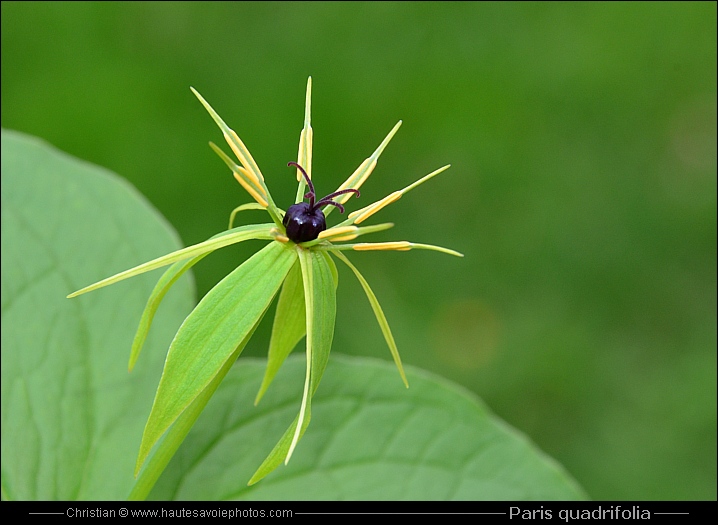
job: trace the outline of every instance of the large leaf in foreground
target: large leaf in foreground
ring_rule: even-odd
[[[288,358],[258,408],[252,403],[265,366],[264,360],[241,359],[231,370],[151,494],[156,499],[360,500],[364,499],[401,500],[501,500],[582,499],[586,495],[562,468],[527,439],[491,413],[477,397],[464,389],[441,378],[409,367],[405,368],[412,388],[407,389],[397,379],[394,364],[370,359],[351,358],[333,353],[320,387],[312,401],[313,420],[288,466],[282,466],[258,483],[247,488],[246,481],[275,441],[286,431],[286,422],[294,418],[305,373],[305,359],[298,355]]]
[[[165,299],[147,339],[143,363],[133,374],[127,374],[127,358],[135,326],[159,273],[148,274],[71,301],[64,297],[79,286],[182,247],[175,232],[134,188],[109,171],[74,158],[33,137],[3,129],[2,144],[2,498],[27,500],[124,499],[132,486],[135,457],[168,346],[176,330],[195,302],[188,277],[181,278]]]

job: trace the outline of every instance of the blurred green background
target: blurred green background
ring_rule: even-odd
[[[398,225],[371,240],[408,240],[444,245],[466,253],[463,260],[429,252],[355,254],[352,258],[373,286],[385,310],[405,362],[451,378],[479,394],[497,414],[521,430],[566,467],[595,499],[716,499],[716,3],[547,4],[387,3],[2,3],[2,126],[37,135],[71,154],[109,168],[130,180],[174,225],[186,244],[198,242],[225,228],[229,210],[249,199],[206,143],[223,139],[188,87],[195,86],[242,137],[262,169],[279,206],[289,206],[297,188],[287,162],[296,158],[307,76],[313,76],[314,177],[320,196],[334,190],[376,146],[399,118],[405,122],[350,210],[378,199],[448,162],[453,168],[377,215],[376,222],[393,221]],[[353,277],[342,268],[334,352],[390,358],[365,296]],[[250,243],[220,251],[195,268],[200,295],[260,246]],[[265,354],[270,327],[267,322],[245,353]],[[265,220],[260,212],[249,212],[242,221]]]

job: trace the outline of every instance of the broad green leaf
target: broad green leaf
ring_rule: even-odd
[[[230,371],[150,495],[152,499],[205,500],[569,500],[586,498],[584,493],[567,472],[520,433],[492,414],[474,394],[442,378],[411,367],[406,370],[412,386],[408,391],[397,381],[394,365],[372,359],[341,356],[334,352],[321,385],[312,401],[313,420],[288,466],[276,470],[256,485],[246,486],[246,479],[266,453],[266,445],[285,433],[286,421],[295,414],[299,387],[304,377],[304,358],[290,355],[277,376],[275,388],[269,389],[260,407],[253,407],[253,399],[265,366],[264,360],[242,359]]]
[[[304,389],[299,414],[248,483],[254,484],[273,470],[283,461],[287,463],[291,457],[298,442],[311,420],[311,400],[317,389],[327,364],[332,343],[336,310],[336,292],[334,276],[326,255],[320,252],[309,251],[298,248],[304,287],[306,314],[306,371]]]
[[[391,353],[397,368],[406,387],[409,386],[403,367],[398,349],[392,334],[390,327],[382,309],[372,289],[364,277],[348,259],[345,255],[338,251],[333,254],[344,262],[353,272],[359,281],[368,299]]]
[[[187,435],[224,378],[235,363],[244,348],[253,335],[261,320],[260,318],[251,330],[222,367],[219,372],[208,385],[195,399],[179,417],[161,439],[150,458],[140,473],[128,499],[133,500],[144,500],[147,496]]]
[[[138,275],[162,267],[190,258],[209,253],[220,248],[251,239],[260,239],[269,240],[273,239],[269,232],[275,225],[272,224],[260,224],[235,228],[228,231],[225,235],[213,237],[208,240],[170,253],[121,272],[71,293],[67,297],[72,298]]]
[[[109,171],[70,156],[33,137],[3,129],[1,161],[2,241],[2,500],[124,500],[134,483],[134,464],[140,438],[172,336],[195,303],[189,277],[181,279],[164,302],[146,342],[146,356],[134,374],[127,374],[127,354],[137,322],[158,275],[143,275],[99,293],[68,301],[65,296],[85,283],[181,247],[178,236],[154,208],[134,188]]]
[[[267,366],[263,381],[255,400],[255,405],[259,402],[286,358],[306,333],[305,314],[305,304],[301,268],[298,260],[289,272],[280,292],[273,324],[268,354]]]
[[[272,242],[245,262],[216,285],[200,302],[182,324],[170,347],[162,376],[142,440],[136,470],[140,469],[151,449],[168,428],[195,399],[204,391],[268,307],[297,257],[295,250],[282,243]]]

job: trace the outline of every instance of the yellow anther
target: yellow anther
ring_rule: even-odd
[[[266,193],[263,188],[256,176],[252,172],[247,169],[243,167],[238,167],[238,169],[247,180],[253,183],[255,187],[262,195],[266,196]]]
[[[226,141],[241,163],[246,168],[252,168],[261,179],[264,180],[248,150],[234,130],[230,129],[223,133]]]
[[[357,238],[359,234],[350,234],[352,235],[347,235],[338,237],[334,237],[329,240],[336,242],[353,240]]]
[[[303,167],[307,173],[308,177],[312,178],[311,170],[312,158],[313,129],[310,127],[303,129],[300,135],[299,150],[299,155],[297,163]],[[299,169],[297,169],[297,181],[302,181],[302,175]]]
[[[372,243],[359,243],[353,246],[353,249],[357,251],[389,250],[406,251],[411,250],[412,246],[410,242],[406,241],[398,241],[394,242]]]
[[[333,228],[326,230],[319,233],[318,238],[321,239],[337,236],[342,236],[348,233],[352,233],[356,231],[358,227],[352,226],[347,226],[343,227]],[[356,235],[353,236],[356,237]]]
[[[272,237],[277,241],[285,243],[289,241],[288,237],[281,233],[279,229],[275,227],[272,227],[269,232]]]
[[[232,172],[235,178],[242,186],[262,207],[267,208],[268,204],[267,200],[260,195],[238,172]],[[239,168],[240,170],[243,168]]]

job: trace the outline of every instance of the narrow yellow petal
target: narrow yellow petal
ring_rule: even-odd
[[[305,105],[305,110],[304,125],[300,135],[299,149],[298,151],[297,162],[306,172],[309,179],[312,179],[312,161],[313,139],[313,131],[311,127],[311,98],[312,80],[310,75],[307,82]],[[302,175],[298,168],[296,173],[298,184],[295,202],[301,202],[303,198],[306,184]]]
[[[393,242],[371,243],[359,243],[353,246],[353,249],[357,251],[391,250],[404,251],[411,250],[412,246],[411,242],[405,241],[397,241]]]
[[[304,128],[300,134],[297,162],[301,166],[303,161],[305,151],[306,135]],[[301,171],[297,167],[296,172],[297,181],[301,181],[302,177]]]

